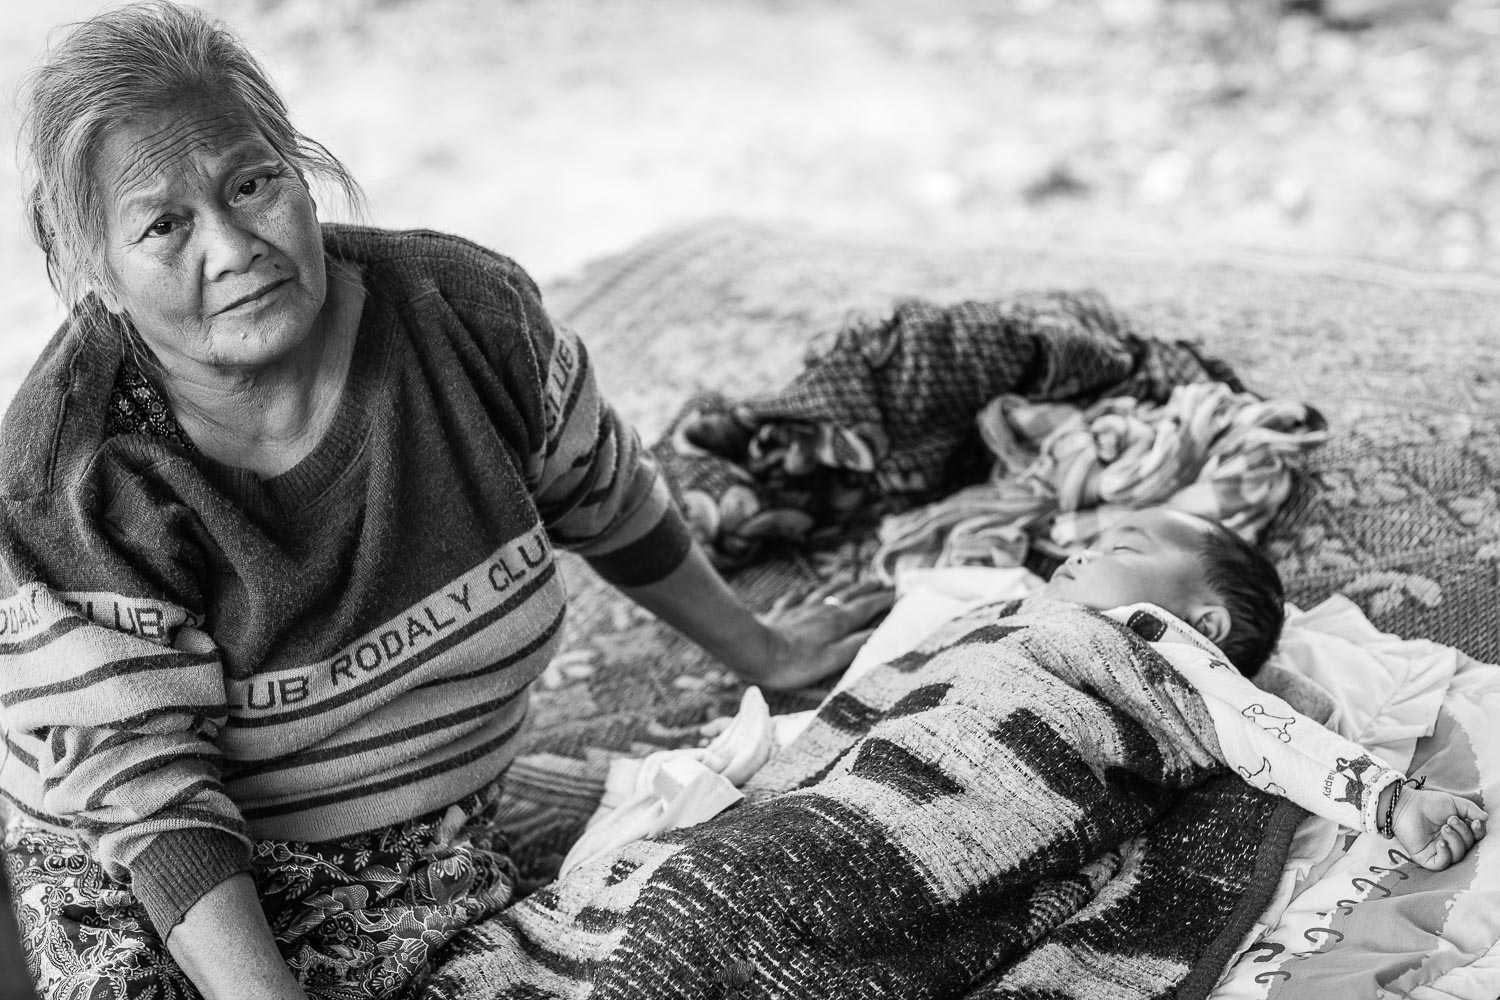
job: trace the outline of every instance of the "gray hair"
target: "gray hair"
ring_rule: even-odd
[[[162,0],[153,0],[112,9],[71,27],[66,35],[31,72],[22,89],[21,161],[28,192],[26,212],[32,235],[46,255],[49,280],[66,306],[83,305],[88,292],[111,288],[112,279],[104,262],[105,219],[93,172],[94,158],[111,127],[160,113],[200,94],[235,105],[300,177],[320,176],[332,182],[357,212],[364,207],[364,194],[345,166],[322,145],[302,134],[291,123],[284,103],[268,76],[230,29],[198,9]]]

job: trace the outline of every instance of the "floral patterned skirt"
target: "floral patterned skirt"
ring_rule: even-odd
[[[445,809],[383,829],[337,841],[315,843],[266,840],[256,842],[251,866],[264,909],[283,957],[314,1000],[359,1000],[415,996],[449,940],[459,931],[504,909],[514,898],[517,874],[493,821],[499,786],[492,786]],[[98,996],[197,1000],[199,993],[178,968],[127,885],[114,881],[75,839],[12,820],[5,838],[4,862],[31,976],[44,1000],[72,1000]],[[234,942],[225,942],[225,960],[233,961]]]

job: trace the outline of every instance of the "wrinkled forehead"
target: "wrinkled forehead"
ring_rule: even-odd
[[[211,164],[243,158],[275,156],[274,150],[241,106],[225,100],[193,99],[173,104],[112,126],[98,145],[92,164],[94,181],[106,198],[116,202],[135,195],[145,195],[197,175]]]

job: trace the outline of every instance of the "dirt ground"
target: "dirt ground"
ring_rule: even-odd
[[[1500,271],[1500,0],[1010,0],[714,0],[205,0],[253,45],[285,92],[299,126],[345,160],[370,194],[372,223],[454,230],[509,253],[545,282],[660,229],[709,216],[733,215],[849,232],[935,235],[975,244],[1024,235],[1185,249],[1231,246],[1366,256],[1431,269]],[[0,349],[0,403],[8,399],[58,318],[37,251],[20,227],[18,179],[7,156],[0,168],[0,285],[12,317]],[[54,24],[89,15],[98,5],[74,0],[9,5],[0,32],[0,81],[8,98]],[[17,119],[6,101],[0,140],[12,146]]]

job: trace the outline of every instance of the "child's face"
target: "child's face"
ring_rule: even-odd
[[[1153,603],[1189,622],[1196,606],[1216,600],[1209,589],[1198,557],[1198,537],[1207,527],[1192,515],[1162,507],[1135,511],[1103,533],[1094,548],[1073,556],[1057,570],[1042,592],[1047,597],[1071,601],[1100,611],[1137,603]]]

